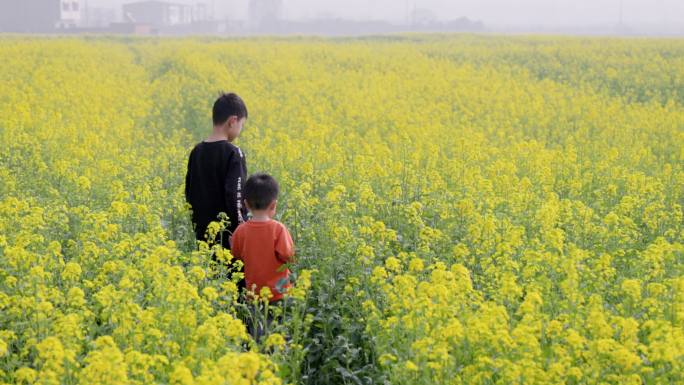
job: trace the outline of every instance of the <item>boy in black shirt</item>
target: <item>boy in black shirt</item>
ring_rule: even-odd
[[[239,224],[247,220],[247,212],[242,195],[242,186],[245,182],[247,173],[245,156],[240,148],[230,143],[240,135],[244,123],[248,115],[246,107],[242,99],[234,93],[220,95],[213,105],[213,130],[207,139],[197,144],[190,153],[186,177],[185,190],[186,201],[192,206],[192,219],[197,240],[206,240],[206,232],[208,224],[213,221],[219,221],[219,213],[226,213],[230,223],[222,234],[217,234],[216,241],[221,243],[224,249],[230,249],[230,237]],[[244,279],[238,283],[238,290],[244,285]]]

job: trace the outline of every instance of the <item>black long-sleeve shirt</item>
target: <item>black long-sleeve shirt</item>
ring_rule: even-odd
[[[242,187],[245,182],[247,170],[245,157],[240,148],[225,140],[213,142],[200,142],[194,147],[189,156],[185,187],[186,200],[192,207],[192,220],[195,226],[196,239],[204,241],[206,228],[211,221],[218,221],[218,215],[222,212],[226,213],[230,221],[228,228],[229,233],[223,233],[223,248],[229,248],[229,235],[233,233],[239,224],[247,219],[247,210],[243,203]]]

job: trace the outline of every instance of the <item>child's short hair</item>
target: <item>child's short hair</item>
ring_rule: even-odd
[[[213,106],[212,115],[214,125],[220,125],[226,122],[230,116],[236,116],[240,119],[248,117],[248,112],[244,102],[236,93],[222,93],[215,102]]]
[[[244,187],[244,196],[251,209],[258,210],[266,209],[271,203],[277,199],[279,191],[279,186],[276,180],[270,175],[263,173],[257,173],[250,176],[247,180]]]

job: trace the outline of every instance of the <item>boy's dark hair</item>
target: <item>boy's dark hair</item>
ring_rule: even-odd
[[[263,173],[257,173],[250,176],[247,180],[244,187],[244,196],[251,209],[258,210],[266,209],[273,201],[277,199],[279,191],[279,187],[277,181],[270,175]]]
[[[248,116],[248,112],[244,102],[236,93],[222,93],[213,105],[212,116],[214,125],[220,125],[226,122],[230,116],[236,115],[238,119],[247,118]]]

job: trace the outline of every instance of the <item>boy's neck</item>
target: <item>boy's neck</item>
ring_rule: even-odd
[[[254,221],[262,222],[271,220],[271,218],[267,213],[263,212],[253,212],[252,215],[251,220]]]
[[[215,126],[213,131],[208,137],[205,141],[209,141],[210,142],[214,141],[229,140],[227,134],[225,133],[220,129],[216,127]]]

